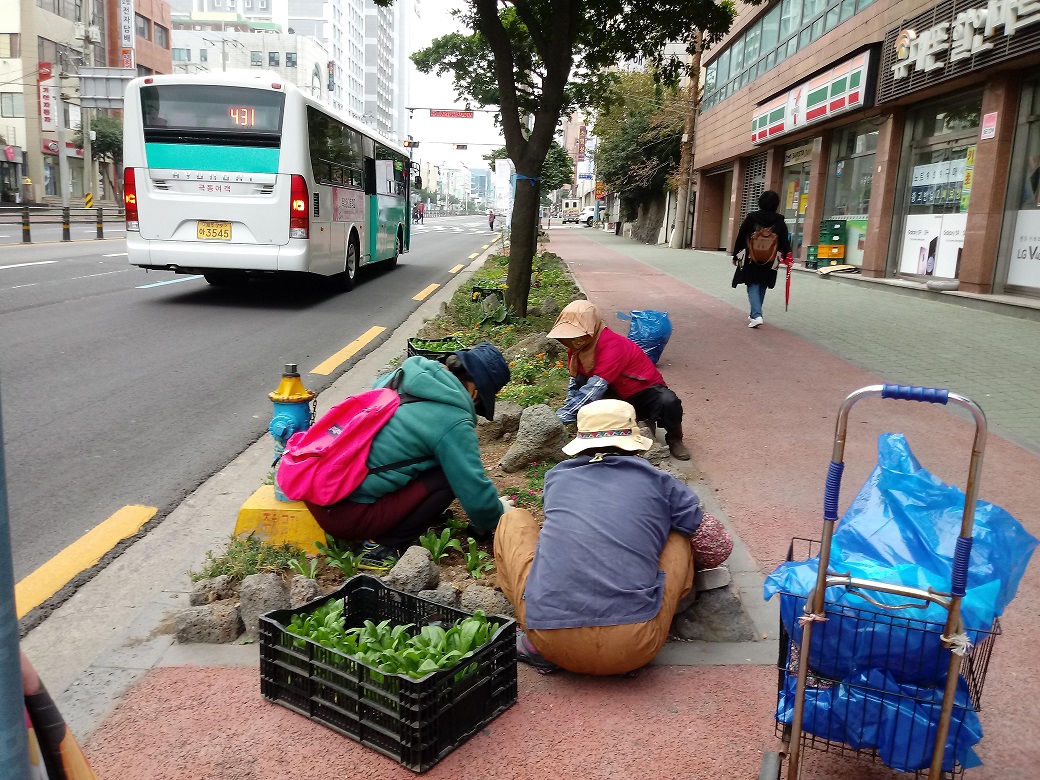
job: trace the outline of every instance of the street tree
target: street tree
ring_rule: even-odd
[[[660,63],[666,42],[688,39],[691,28],[701,29],[709,42],[718,40],[730,29],[734,16],[733,0],[478,0],[466,0],[456,15],[464,30],[435,39],[429,47],[411,56],[419,71],[452,76],[458,96],[469,103],[497,106],[507,152],[517,171],[506,302],[520,317],[526,314],[537,226],[540,177],[561,117],[590,106],[616,76],[608,69],[621,61],[641,58]],[[663,79],[677,79],[684,64],[672,61],[657,70]],[[394,0],[374,0],[380,5],[391,5]]]
[[[91,130],[96,134],[92,143],[92,157],[100,163],[112,163],[112,172],[106,176],[111,191],[121,192],[122,151],[123,141],[123,123],[122,118],[103,114],[96,114],[91,121]],[[74,142],[81,148],[83,144],[82,130],[77,130],[74,137]],[[103,171],[108,166],[102,166]]]
[[[572,181],[575,168],[575,161],[558,141],[553,140],[545,157],[540,176],[540,190],[544,193],[548,193],[558,189],[563,185]],[[507,159],[509,155],[506,147],[499,147],[486,155],[482,158],[493,166],[495,161],[501,159]]]

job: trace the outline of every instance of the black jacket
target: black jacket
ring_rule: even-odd
[[[778,237],[778,249],[781,255],[785,256],[792,251],[789,231],[783,218],[779,213],[770,211],[756,211],[748,214],[741,225],[737,237],[733,254],[735,260],[740,252],[746,252],[748,239],[758,227],[770,228]],[[746,263],[737,267],[732,283],[733,288],[742,283],[765,283],[770,289],[775,286],[777,271],[773,264]]]

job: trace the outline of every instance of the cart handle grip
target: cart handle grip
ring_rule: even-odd
[[[947,389],[885,384],[882,389],[881,398],[943,404],[947,404],[949,399],[949,390]]]
[[[970,557],[973,541],[972,537],[958,536],[956,545],[952,573],[952,581],[951,594],[956,597],[964,597],[966,593]]]
[[[826,483],[824,502],[824,521],[838,521],[838,513],[837,515],[840,486],[844,467],[844,462],[838,462],[832,461],[829,465]]]

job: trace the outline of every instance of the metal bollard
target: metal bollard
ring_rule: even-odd
[[[62,207],[62,225],[63,229],[62,238],[63,243],[71,241],[70,209],[69,207]]]
[[[103,207],[97,207],[96,230],[97,228],[96,239],[104,239],[103,218]]]
[[[27,206],[23,206],[21,218],[22,220],[22,243],[32,243],[31,238],[30,215],[29,207]]]

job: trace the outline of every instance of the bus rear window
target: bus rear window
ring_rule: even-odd
[[[285,93],[267,90],[211,85],[168,84],[142,87],[140,91],[144,128],[147,136],[149,130],[202,130],[244,135],[267,134],[280,135]]]

